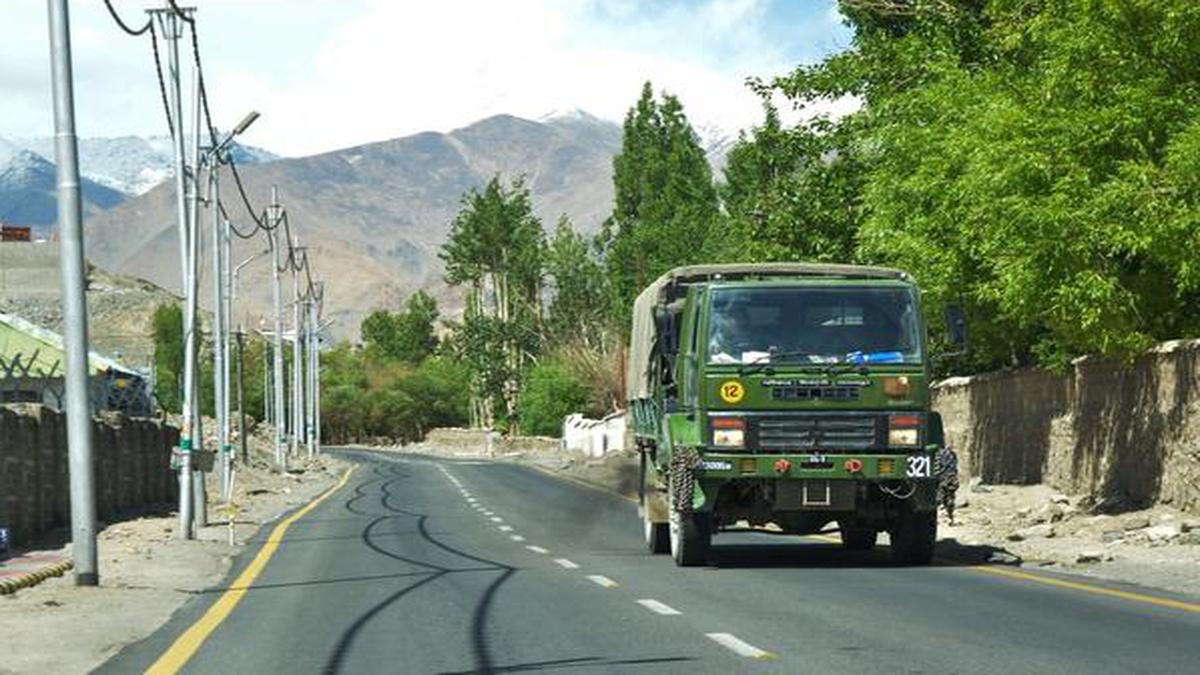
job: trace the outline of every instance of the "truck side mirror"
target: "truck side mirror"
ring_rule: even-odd
[[[946,324],[948,339],[951,344],[961,348],[966,346],[968,334],[966,320],[964,312],[961,306],[956,304],[950,304],[945,307],[944,313]]]

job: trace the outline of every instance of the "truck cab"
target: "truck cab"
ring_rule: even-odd
[[[678,565],[704,564],[713,534],[734,526],[771,527],[792,534],[813,534],[835,524],[847,549],[873,548],[879,532],[888,532],[895,561],[919,565],[931,561],[937,529],[935,457],[943,442],[940,418],[930,410],[927,339],[918,289],[906,272],[878,267],[785,263],[693,266],[673,269],[643,291],[635,303],[627,376],[629,426],[641,457],[640,510],[646,542],[651,552],[670,553]]]

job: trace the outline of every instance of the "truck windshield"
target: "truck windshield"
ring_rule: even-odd
[[[708,362],[714,364],[791,363],[922,363],[921,342],[916,303],[911,289],[874,287],[745,287],[739,288],[717,288],[712,291],[708,335]]]

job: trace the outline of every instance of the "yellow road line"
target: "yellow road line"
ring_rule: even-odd
[[[1116,590],[1084,583],[1068,581],[1021,571],[992,566],[968,565],[952,560],[938,559],[940,565],[957,567],[978,573],[989,574],[1038,583],[1083,592],[1114,597],[1133,602],[1148,604],[1191,612],[1200,613],[1200,604],[1193,603],[1126,591]],[[575,483],[582,486],[616,495],[635,503],[636,500],[610,489],[577,479],[571,476],[560,474],[536,465],[528,465],[548,475]],[[840,538],[824,535],[807,535],[808,538],[830,543],[841,543]]]
[[[971,565],[949,559],[939,558],[934,561],[940,566],[954,567],[978,573],[1037,583],[1088,593],[1113,597],[1133,602],[1148,604],[1191,612],[1200,612],[1200,604],[1193,603],[1128,591],[1124,591],[1086,583],[1070,581],[1005,567],[984,565]],[[822,535],[809,535],[810,538],[832,543],[841,543],[839,538]]]
[[[340,481],[305,506],[278,524],[271,533],[255,557],[233,583],[199,620],[190,627],[147,669],[146,673],[162,674],[179,672],[199,649],[204,642],[229,615],[241,600],[277,550],[283,538],[290,526],[347,483],[354,468],[346,469]]]
[[[1107,588],[1084,583],[1068,581],[1021,571],[991,566],[971,566],[963,568],[974,572],[1034,582],[1067,589],[1119,598],[1124,600],[1154,605],[1191,612],[1200,612],[1200,604],[1191,603],[1149,595]],[[961,563],[939,560],[939,564],[961,566]]]

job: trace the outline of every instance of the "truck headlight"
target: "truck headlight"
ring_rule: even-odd
[[[903,446],[914,447],[918,445],[920,440],[920,434],[921,416],[914,414],[906,415],[892,415],[889,420],[888,445],[893,446]]]
[[[717,447],[736,448],[742,448],[745,444],[745,421],[739,418],[720,417],[712,419],[712,444]]]

